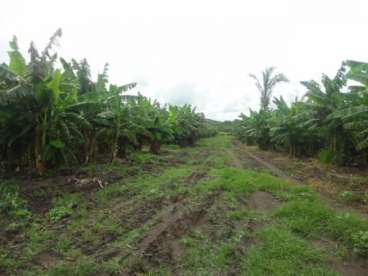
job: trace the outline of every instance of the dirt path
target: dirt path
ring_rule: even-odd
[[[299,181],[295,179],[290,177],[285,173],[281,170],[275,166],[268,162],[267,162],[261,158],[254,154],[248,151],[244,145],[240,144],[237,143],[236,146],[240,148],[242,152],[246,154],[249,158],[254,160],[263,166],[268,169],[275,175],[291,182],[296,182],[300,183]]]
[[[344,205],[363,212],[368,214],[368,206],[366,197],[368,194],[368,171],[357,167],[343,167],[331,164],[323,164],[316,158],[293,158],[284,153],[269,151],[260,150],[255,146],[241,145],[237,148],[245,149],[247,153],[259,158],[272,166],[276,167],[296,182],[304,183],[311,187],[315,190],[327,197],[338,201]]]
[[[271,163],[266,161],[260,157],[253,153],[249,151],[245,145],[236,142],[236,145],[240,150],[237,155],[233,154],[233,155],[237,160],[238,165],[241,165],[242,162],[240,161],[238,156],[242,154],[247,156],[251,159],[255,161],[265,168],[271,171],[274,175],[284,179],[291,183],[294,183],[300,185],[306,185],[299,180],[295,177],[291,177],[280,169]],[[368,218],[368,214],[360,209],[355,208],[352,206],[345,205],[330,197],[323,193],[320,193],[320,196],[331,206],[337,210],[341,212],[349,212],[363,217]],[[244,164],[242,167],[245,168]]]

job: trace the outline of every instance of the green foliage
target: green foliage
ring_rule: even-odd
[[[362,200],[364,197],[364,195],[360,195],[352,191],[344,191],[340,193],[339,192],[338,197],[339,199],[344,202],[350,203]]]
[[[10,60],[9,65],[9,70],[15,74],[19,75],[20,76],[25,76],[27,70],[26,65],[25,59],[19,51],[18,45],[17,42],[17,38],[14,36],[12,41],[8,44],[10,44],[11,51],[8,52]]]
[[[364,256],[368,256],[368,231],[360,231],[358,232],[353,234],[352,237],[353,242],[354,250],[355,251],[360,254]]]
[[[61,68],[56,67],[57,55],[52,49],[63,33],[58,29],[40,54],[32,42],[29,52],[30,58],[28,64],[19,51],[16,37],[10,42],[9,63],[0,65],[0,163],[7,170],[32,168],[39,174],[43,174],[46,169],[63,165],[68,166],[96,161],[97,156],[110,156],[111,161],[125,157],[132,152],[139,150],[145,145],[149,145],[152,153],[158,154],[163,143],[177,143],[181,145],[193,145],[201,136],[206,137],[217,134],[215,129],[207,124],[203,115],[198,113],[189,104],[182,107],[172,106],[164,106],[141,95],[135,96],[125,94],[130,90],[136,88],[137,83],[133,82],[123,85],[108,84],[108,64],[105,65],[102,73],[98,74],[96,82],[92,80],[89,64],[85,58],[79,62],[73,59],[69,62],[60,57]]]
[[[287,152],[292,156],[308,156],[319,155],[321,161],[325,163],[335,163],[341,165],[367,165],[368,135],[367,129],[368,125],[368,110],[366,106],[368,102],[367,92],[368,64],[354,61],[346,61],[333,78],[323,75],[320,83],[313,80],[300,82],[308,90],[302,100],[297,99],[288,106],[282,97],[273,99],[274,107],[270,109],[264,98],[266,93],[261,94],[261,108],[259,112],[250,110],[249,115],[240,115],[241,120],[235,122],[234,132],[240,140],[250,145],[256,144],[263,149],[274,149]],[[347,80],[352,80],[361,84],[347,87]],[[265,90],[259,81],[255,83],[261,92]]]
[[[250,249],[248,255],[247,253],[248,258],[244,260],[243,264],[244,270],[250,275],[322,275],[336,275],[324,268],[321,263],[321,253],[317,250],[311,247],[303,240],[294,235],[286,229],[279,226],[273,226],[261,231],[258,235],[262,241],[261,245]]]
[[[48,248],[48,244],[52,237],[51,231],[38,222],[33,222],[30,226],[26,231],[26,237],[28,242],[27,246],[28,246],[26,250],[28,254],[32,256],[39,253]]]
[[[98,271],[98,268],[94,259],[89,257],[83,256],[85,257],[81,257],[72,265],[65,263],[62,264],[58,266],[52,268],[48,271],[48,275],[56,276],[71,275],[79,276],[92,275],[97,275]]]
[[[229,192],[244,196],[248,195],[258,190],[267,190],[273,192],[275,192],[281,189],[287,189],[287,183],[280,179],[273,176],[266,172],[257,172],[250,170],[245,170],[234,168],[225,168],[217,169],[211,169],[210,173],[211,179],[203,181],[194,188],[201,193],[206,193],[210,191],[222,191]]]
[[[292,200],[283,205],[275,214],[276,217],[284,219],[290,228],[295,232],[303,236],[319,236],[322,234],[344,242],[348,245],[352,246],[354,242],[352,236],[355,233],[368,230],[368,225],[367,221],[353,215],[347,213],[337,214],[333,209],[322,203],[312,200]]]
[[[268,149],[270,145],[270,128],[267,123],[270,118],[270,113],[266,111],[261,111],[258,113],[250,110],[250,117],[243,114],[240,115],[242,119],[240,123],[236,133],[239,138],[244,142],[250,145],[257,144],[260,148],[264,149]]]
[[[49,217],[51,221],[55,222],[70,215],[72,212],[71,208],[64,206],[59,206],[61,207],[56,207],[51,209],[48,214]]]
[[[102,270],[110,275],[121,275],[122,265],[119,258],[113,258],[107,261],[102,264]]]
[[[323,163],[327,164],[332,163],[333,159],[334,161],[335,156],[334,152],[329,149],[322,149],[319,154],[319,160]]]
[[[80,197],[76,195],[64,194],[66,195],[56,197],[53,201],[53,207],[49,210],[48,215],[49,219],[53,222],[59,221],[60,220],[68,216],[70,216],[73,212],[73,208],[74,208],[79,204],[80,206],[81,202]]]
[[[175,142],[182,146],[189,146],[193,145],[200,137],[200,130],[204,123],[204,115],[199,113],[195,113],[195,108],[193,108],[189,105],[185,105],[181,107],[173,106],[169,107],[168,121],[174,130],[173,134]]]
[[[16,184],[11,182],[4,182],[0,184],[0,213],[4,213],[12,218],[17,219],[25,219],[29,218],[31,214],[27,207],[27,202],[19,196],[18,188]]]

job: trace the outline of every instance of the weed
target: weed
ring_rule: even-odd
[[[49,209],[48,216],[51,221],[54,222],[58,221],[72,214],[74,208],[80,204],[81,204],[81,197],[77,195],[73,194],[65,194],[55,198],[53,201],[53,208]]]
[[[352,234],[361,231],[368,231],[368,221],[362,219],[348,213],[338,214],[331,208],[320,202],[313,202],[304,200],[294,201],[286,202],[275,214],[276,217],[284,219],[284,223],[288,225],[294,232],[301,234],[304,236],[308,236],[315,235],[313,236],[328,235],[335,239],[343,241],[349,244],[352,244]]]
[[[65,263],[62,264],[49,269],[48,274],[51,276],[62,276],[69,275],[80,276],[93,275],[97,275],[98,271],[98,269],[95,261],[93,258],[85,256],[81,256],[75,264]]]
[[[119,258],[113,258],[103,263],[101,266],[102,271],[103,271],[109,274],[110,275],[118,275],[120,274],[122,269],[122,265]]]
[[[362,196],[359,195],[352,191],[344,191],[338,194],[338,196],[339,200],[343,202],[348,203],[356,202],[362,200]]]
[[[362,255],[367,256],[368,256],[368,231],[360,231],[358,232],[353,234],[352,237],[353,244],[354,248],[354,251]]]
[[[245,218],[249,216],[249,211],[245,210],[233,210],[235,211],[230,211],[225,215],[229,218],[235,220],[240,220]]]
[[[322,149],[319,154],[319,158],[321,162],[325,164],[329,164],[333,162],[336,157],[336,153],[333,151],[329,149]]]
[[[4,182],[0,184],[0,213],[3,212],[12,218],[17,219],[28,219],[31,214],[27,207],[27,202],[19,196],[18,187],[15,183],[11,182]]]
[[[130,159],[135,163],[138,165],[151,164],[157,163],[159,159],[159,156],[157,155],[146,152],[135,152],[130,155]]]
[[[55,246],[55,250],[61,253],[64,252],[65,252],[71,248],[73,244],[73,240],[70,238],[66,236],[64,236],[57,239]]]

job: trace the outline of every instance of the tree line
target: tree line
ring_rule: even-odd
[[[367,162],[368,144],[368,63],[348,60],[343,62],[336,74],[333,78],[323,74],[320,82],[313,80],[300,82],[308,90],[303,97],[289,104],[281,97],[273,98],[274,107],[270,108],[270,103],[274,86],[281,82],[288,82],[287,78],[282,74],[275,74],[275,68],[269,68],[262,72],[261,79],[251,74],[261,95],[261,106],[259,111],[250,110],[248,115],[241,114],[239,119],[232,123],[232,128],[239,139],[251,145],[257,145],[262,149],[270,149],[288,152],[292,156],[318,156],[324,162],[331,162],[346,166],[357,165],[365,166]]]
[[[63,165],[69,166],[93,162],[99,156],[107,157],[112,161],[118,158],[125,158],[130,152],[141,150],[144,145],[148,145],[151,152],[158,154],[163,143],[175,143],[182,146],[189,146],[194,144],[198,138],[215,134],[216,130],[206,124],[205,116],[189,105],[180,106],[164,105],[138,94],[138,96],[126,95],[126,91],[134,88],[138,85],[134,82],[123,85],[110,84],[108,80],[108,63],[94,81],[91,76],[90,67],[86,59],[80,61],[60,59],[54,49],[63,32],[59,29],[53,35],[44,49],[40,52],[32,42],[29,49],[29,61],[25,59],[19,49],[16,36],[10,43],[9,62],[0,64],[0,170],[31,170],[41,174],[47,169]]]

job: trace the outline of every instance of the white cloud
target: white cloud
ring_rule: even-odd
[[[291,83],[280,86],[275,90],[275,95],[282,95],[289,101],[303,94],[304,88],[299,85],[299,80],[319,79],[322,72],[333,75],[343,59],[368,60],[367,42],[365,35],[368,25],[365,13],[368,7],[368,2],[361,0],[344,1],[340,0],[287,0],[273,1],[269,0],[235,1],[195,0],[181,1],[170,0],[144,1],[74,1],[68,0],[61,2],[41,0],[34,1],[6,0],[2,5],[0,44],[0,62],[6,60],[7,42],[16,34],[25,54],[32,39],[41,47],[58,27],[62,27],[64,34],[58,51],[63,57],[80,59],[87,58],[95,73],[103,68],[105,61],[110,63],[110,80],[117,83],[136,81],[140,82],[139,90],[144,94],[165,102],[180,103],[188,102],[195,105],[209,117],[217,119],[235,119],[240,112],[247,112],[248,108],[258,108],[258,94],[253,82],[247,75],[252,72],[257,74],[267,66],[275,66],[290,79]]]

